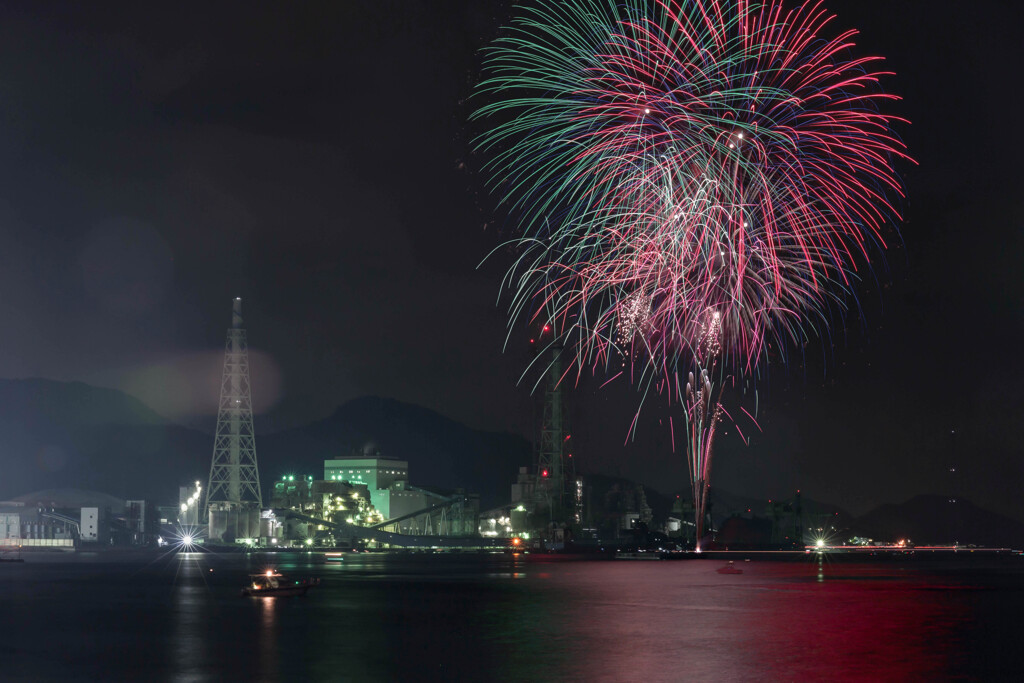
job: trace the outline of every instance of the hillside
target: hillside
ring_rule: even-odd
[[[143,498],[176,502],[178,485],[208,475],[211,444],[210,436],[168,422],[137,400],[123,393],[76,382],[70,383],[39,379],[5,380],[0,382],[0,500],[38,490],[63,487],[93,489],[123,498]]]

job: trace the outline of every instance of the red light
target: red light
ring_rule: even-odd
[[[549,476],[549,472],[547,469],[543,469],[541,475],[541,476],[546,478],[547,477]]]
[[[547,332],[550,330],[550,326],[548,325],[544,325],[543,330],[543,332]]]

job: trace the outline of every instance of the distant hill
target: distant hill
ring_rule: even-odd
[[[458,487],[480,495],[483,509],[509,502],[510,487],[520,466],[531,464],[531,444],[523,437],[511,434],[476,431],[425,408],[395,400],[375,397],[363,397],[348,401],[327,418],[303,427],[257,437],[257,450],[264,490],[278,477],[290,474],[322,475],[324,460],[377,450],[382,456],[409,461],[409,479],[412,484],[447,488]]]
[[[888,541],[909,537],[916,545],[931,544],[950,544],[954,542],[991,546],[1024,547],[1024,524],[1012,519],[979,507],[967,500],[959,499],[953,504],[947,496],[921,495],[900,504],[883,505],[856,519],[851,526],[851,534]]]
[[[143,498],[158,501],[177,502],[177,486],[198,478],[205,481],[208,474],[212,441],[210,436],[171,423],[137,400],[121,392],[76,382],[69,383],[40,379],[11,380],[3,378],[0,382],[0,499],[7,499],[40,489],[61,488],[91,489],[123,498]]]
[[[127,424],[141,426],[163,426],[170,423],[138,400],[120,391],[92,386],[81,382],[61,382],[44,379],[34,378],[30,379],[0,379],[0,423],[19,424],[30,429],[51,427],[57,425],[69,429],[109,424]]]

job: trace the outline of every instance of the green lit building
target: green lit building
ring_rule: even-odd
[[[408,462],[399,460],[376,457],[361,457],[356,457],[328,460],[324,460],[324,480],[329,482],[338,481],[365,485],[369,491],[374,508],[382,514],[385,519],[425,507],[427,504],[421,492],[405,490],[408,479]]]

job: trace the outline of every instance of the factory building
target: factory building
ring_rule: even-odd
[[[0,501],[0,550],[7,548],[28,548],[43,547],[73,551],[77,537],[77,527],[73,520],[58,520],[48,516],[43,516],[38,509],[18,501]]]
[[[383,517],[372,505],[369,489],[366,485],[335,480],[315,480],[312,475],[302,476],[288,475],[275,482],[270,508],[294,510],[312,516],[330,520],[365,525],[382,521]]]
[[[97,507],[82,507],[80,513],[81,518],[80,527],[80,538],[82,542],[89,543],[94,543],[100,540],[105,535],[107,524],[105,509]]]
[[[49,489],[24,495],[9,501],[0,502],[0,546],[28,548],[54,548],[74,551],[76,547],[94,545],[111,546],[146,545],[155,542],[158,525],[155,508],[143,500],[124,500],[98,492],[75,489]]]
[[[329,460],[324,460],[324,480],[328,482],[344,482],[354,485],[364,485],[368,489],[373,507],[386,519],[397,517],[428,507],[431,503],[423,491],[408,487],[408,461],[378,457],[352,456],[354,457]]]
[[[366,487],[373,508],[383,520],[397,520],[384,528],[398,533],[409,534],[474,535],[477,531],[477,517],[479,513],[479,496],[465,494],[462,490],[444,491],[412,485],[409,481],[408,461],[381,457],[377,451],[364,451],[363,454],[324,461],[324,479],[326,484],[341,483],[355,487]]]
[[[269,508],[261,513],[259,538],[242,539],[248,543],[275,546],[328,546],[352,542],[352,535],[339,532],[335,525],[378,528],[400,534],[453,536],[454,535],[476,535],[480,496],[465,493],[461,490],[443,491],[410,485],[407,461],[383,457],[373,448],[362,453],[324,461],[322,480],[310,475],[287,474],[275,481]],[[317,524],[315,520],[323,520],[332,524]],[[291,510],[301,515],[282,514]]]
[[[275,482],[270,511],[265,511],[261,523],[260,544],[281,545],[333,545],[334,539],[325,527],[294,519],[279,519],[273,510],[292,510],[314,518],[323,519],[334,522],[368,526],[382,522],[384,517],[372,506],[369,490],[366,485],[335,480],[327,481],[314,479],[312,475],[301,476],[287,475]]]

